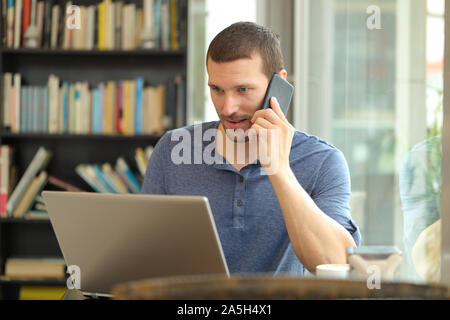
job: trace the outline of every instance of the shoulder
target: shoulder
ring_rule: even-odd
[[[330,143],[316,136],[297,130],[296,130],[293,138],[291,150],[291,161],[299,161],[299,160],[311,162],[311,164],[321,165],[326,162],[338,162],[345,161],[344,155],[340,150]]]

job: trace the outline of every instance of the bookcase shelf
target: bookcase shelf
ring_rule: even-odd
[[[147,86],[155,87],[161,84],[167,84],[165,116],[173,116],[172,123],[163,129],[168,130],[180,125],[178,114],[181,104],[182,125],[186,124],[186,90],[176,90],[175,78],[187,79],[187,59],[188,53],[186,48],[187,34],[187,10],[183,10],[179,19],[185,19],[186,26],[179,34],[184,44],[180,43],[178,50],[149,49],[117,50],[97,50],[30,48],[12,48],[0,45],[0,69],[2,83],[4,73],[20,74],[22,87],[31,86],[43,88],[49,84],[49,75],[54,75],[60,79],[60,87],[63,81],[72,84],[76,82],[87,81],[90,89],[109,82],[133,81],[140,77]],[[0,92],[0,144],[11,146],[14,150],[14,162],[20,179],[40,146],[52,151],[52,156],[45,170],[48,174],[61,178],[86,191],[94,191],[75,171],[77,164],[93,164],[114,163],[118,157],[124,158],[133,173],[138,172],[135,156],[135,149],[156,145],[161,135],[138,134],[134,135],[114,134],[77,134],[61,133],[53,134],[41,132],[21,131],[12,132],[3,125],[4,121],[3,88]],[[8,258],[17,256],[35,258],[51,257],[62,258],[62,253],[49,220],[17,218],[0,218],[0,274],[4,274],[5,263]],[[40,286],[65,286],[65,280],[45,279],[10,279],[0,275],[0,297],[14,298],[23,286],[33,285]],[[74,5],[98,5],[102,0],[73,1]],[[136,8],[142,8],[142,0],[126,0],[123,4],[136,3]],[[56,0],[51,4],[57,4],[64,8],[67,0]],[[0,40],[5,38],[5,24],[1,24]],[[48,185],[43,190],[56,190],[56,186]],[[183,2],[183,6],[187,7],[188,0],[175,0]],[[5,16],[0,9],[0,18]],[[57,132],[66,132],[69,130],[60,130]],[[178,122],[175,126],[175,117]],[[182,104],[176,103],[183,100]]]
[[[119,143],[122,141],[124,142],[135,141],[144,141],[148,143],[153,144],[157,142],[160,137],[155,135],[125,135],[113,134],[109,135],[103,134],[60,134],[38,133],[16,133],[4,132],[0,134],[0,139],[3,139],[3,141],[12,140],[26,139],[33,140],[76,140],[98,140],[115,141]]]
[[[46,219],[33,219],[17,218],[13,218],[7,217],[9,218],[0,218],[0,224],[49,224],[50,222],[50,220]]]
[[[15,279],[4,276],[0,276],[0,284],[20,285],[21,286],[25,285],[28,286],[65,286],[66,284],[66,279],[49,279],[51,278],[45,279],[18,279],[20,278]]]
[[[125,50],[95,50],[55,49],[35,49],[23,48],[19,49],[5,48],[0,50],[3,56],[16,55],[42,55],[49,56],[53,55],[64,56],[72,56],[76,55],[87,56],[129,56],[168,57],[183,57],[187,54],[185,50],[173,50],[151,49]]]

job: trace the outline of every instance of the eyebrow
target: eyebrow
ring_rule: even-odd
[[[244,84],[237,85],[232,88],[252,88],[256,86],[253,84],[248,83],[244,83]],[[209,88],[210,87],[213,87],[220,88],[219,86],[212,83],[208,83]]]

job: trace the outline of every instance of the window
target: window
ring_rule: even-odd
[[[229,0],[225,1],[209,0],[190,0],[189,5],[189,17],[190,24],[189,28],[188,69],[188,123],[190,124],[208,121],[219,120],[210,98],[209,89],[207,85],[206,54],[209,44],[214,39],[215,35],[228,26],[235,22],[242,21],[249,21],[256,22],[256,10],[257,0]]]
[[[209,44],[218,33],[233,23],[241,21],[249,21],[256,22],[256,0],[229,0],[225,1],[207,0],[206,3],[207,16],[206,23],[206,48],[208,48]],[[219,120],[209,94],[209,88],[206,80],[205,85],[205,90],[206,94],[205,99],[205,121]],[[205,60],[206,58],[206,51],[205,53]]]
[[[295,76],[297,92],[303,99],[296,99],[296,127],[327,140],[344,152],[350,169],[352,184],[352,215],[362,230],[363,245],[394,245],[404,253],[398,280],[417,282],[439,282],[440,229],[441,145],[443,82],[444,20],[444,0],[328,0],[312,1],[304,0],[297,3],[298,16],[308,18],[296,23],[297,64],[306,68],[297,67]]]

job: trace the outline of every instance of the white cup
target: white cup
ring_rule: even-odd
[[[324,264],[322,265],[318,265],[316,268],[316,276],[319,278],[345,279],[347,279],[349,275],[350,271],[350,265],[348,264]]]

